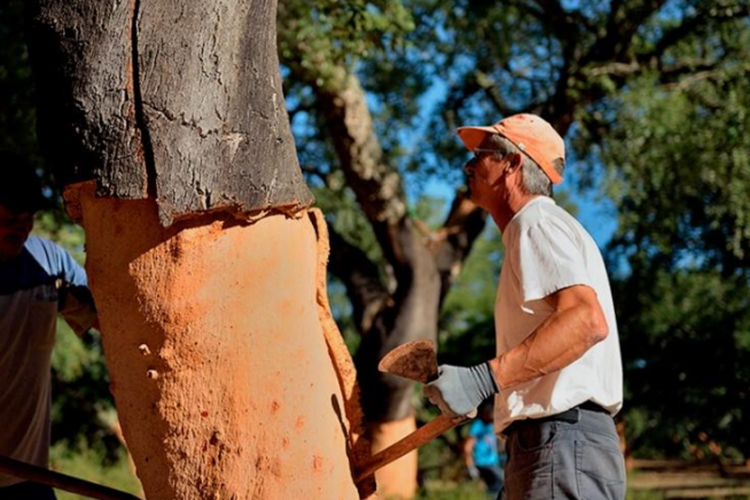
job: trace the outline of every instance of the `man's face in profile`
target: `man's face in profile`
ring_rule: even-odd
[[[34,212],[27,212],[15,213],[0,203],[0,261],[7,260],[20,255],[24,245],[33,227],[33,222]]]

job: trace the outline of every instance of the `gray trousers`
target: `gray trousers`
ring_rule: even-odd
[[[608,414],[584,409],[577,409],[566,413],[567,418],[563,420],[521,421],[514,425],[507,434],[506,451],[508,455],[505,478],[505,500],[538,500],[561,499],[592,500],[621,500],[625,499],[626,479],[624,459],[619,447],[619,440],[613,420]]]

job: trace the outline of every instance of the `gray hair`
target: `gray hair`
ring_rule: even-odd
[[[552,196],[552,182],[537,163],[524,153],[514,144],[506,138],[498,134],[489,134],[482,143],[480,147],[484,149],[498,150],[494,155],[499,159],[501,159],[509,154],[516,153],[520,153],[522,158],[522,188],[527,194],[536,195]],[[562,160],[554,162],[554,168],[561,176],[564,169],[564,162]]]

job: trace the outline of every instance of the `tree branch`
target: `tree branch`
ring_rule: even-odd
[[[575,34],[573,18],[575,18],[575,24],[584,24],[587,28],[590,26],[585,17],[565,10],[559,0],[533,0],[542,9],[537,16],[543,23],[550,32],[555,34],[562,42]]]
[[[404,234],[401,230],[407,221],[406,198],[400,174],[386,162],[379,142],[375,132],[363,89],[354,75],[346,75],[342,84],[335,90],[329,91],[318,86],[314,88],[323,124],[327,128],[349,187],[353,190],[360,206],[371,224],[386,257],[396,269],[409,265],[409,254],[404,247]]]
[[[638,29],[648,17],[659,11],[667,0],[644,0],[633,6],[635,2],[613,2],[604,36],[600,37],[588,53],[582,60],[582,66],[595,62],[610,61],[614,60],[621,61],[625,56]]]
[[[727,7],[719,10],[709,9],[708,12],[701,12],[691,17],[684,20],[677,26],[665,32],[652,52],[644,57],[653,57],[660,58],[668,48],[670,48],[689,35],[704,32],[707,26],[707,19],[721,21],[725,21],[750,16],[750,5],[738,5],[731,7]]]
[[[567,14],[558,0],[534,0],[534,2],[541,8],[543,12],[547,13],[551,18],[555,18],[560,19],[565,18]]]
[[[681,84],[680,76],[690,75],[689,79],[693,81],[700,79],[704,79],[714,74],[720,65],[720,61],[683,61],[663,69],[660,73],[660,81],[665,84]]]
[[[485,72],[477,69],[474,73],[473,78],[478,86],[490,100],[498,111],[503,116],[509,116],[518,113],[518,111],[508,106],[501,93],[499,88],[491,77]]]
[[[486,221],[486,212],[469,200],[468,190],[464,188],[457,192],[446,220],[440,230],[434,235],[432,245],[438,269],[441,279],[441,303],[453,282],[460,272],[464,261],[468,256],[477,238],[485,227]]]
[[[580,47],[583,33],[582,28],[587,31],[595,31],[595,27],[589,18],[577,11],[569,11],[565,10],[559,0],[532,0],[541,10],[533,9],[528,6],[521,7],[539,20],[550,35],[554,36],[563,48],[564,59],[569,60],[575,57],[576,50]]]
[[[348,296],[352,304],[355,322],[360,332],[365,332],[369,330],[375,317],[389,301],[389,294],[381,281],[378,268],[361,249],[349,243],[329,226],[329,235],[332,258],[329,263],[329,271],[343,282],[346,288]]]

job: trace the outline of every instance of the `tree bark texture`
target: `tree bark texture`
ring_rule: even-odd
[[[69,205],[78,205],[87,237],[87,271],[98,308],[112,387],[124,434],[148,499],[215,499],[280,500],[290,498],[344,499],[371,498],[374,482],[355,485],[350,471],[368,455],[353,363],[332,320],[325,292],[327,236],[322,214],[314,211],[294,219],[278,213],[248,224],[214,214],[162,227],[154,200],[123,200],[95,197],[93,183],[76,185],[67,191]]]
[[[312,200],[301,175],[282,97],[276,49],[274,0],[161,1],[39,0],[32,10],[32,52],[40,97],[40,133],[58,178],[65,186],[67,211],[86,228],[87,270],[98,309],[112,389],[125,436],[148,499],[218,499],[279,500],[289,498],[351,499],[370,498],[375,486],[372,480],[355,485],[350,471],[369,456],[353,363],[331,318],[324,285],[329,242],[321,213],[305,209]]]
[[[97,181],[97,195],[126,199],[155,198],[163,225],[194,213],[217,210],[240,212],[276,211],[297,212],[313,201],[300,173],[283,97],[276,50],[275,0],[198,0],[194,2],[139,0],[38,0],[31,10],[31,45],[40,98],[39,131],[57,176],[63,185],[92,179]]]

